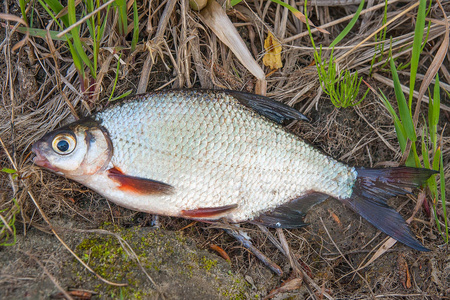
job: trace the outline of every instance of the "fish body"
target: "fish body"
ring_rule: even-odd
[[[414,239],[401,216],[385,204],[385,200],[393,195],[407,193],[403,188],[417,186],[433,173],[428,170],[407,168],[375,170],[354,168],[337,161],[316,149],[282,127],[283,120],[304,119],[300,113],[268,98],[240,92],[230,91],[176,90],[140,95],[112,105],[104,110],[46,135],[32,146],[36,154],[35,163],[83,184],[117,204],[137,211],[202,220],[225,219],[232,222],[250,221],[274,227],[299,227],[305,225],[301,220],[308,209],[330,196],[340,200],[386,233],[419,250],[427,250]],[[380,224],[394,218],[394,227]],[[371,208],[381,206],[374,216]],[[384,186],[384,193],[379,191],[377,184]]]

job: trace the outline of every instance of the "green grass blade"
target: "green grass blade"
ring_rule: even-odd
[[[425,21],[426,14],[427,0],[420,0],[416,21],[415,30],[412,53],[410,73],[410,80],[409,103],[409,109],[412,110],[412,104],[413,94],[417,72],[418,65],[421,51]]]
[[[15,174],[17,171],[13,169],[6,168],[2,168],[0,171],[8,174]]]
[[[332,48],[344,38],[350,31],[353,27],[357,21],[365,3],[365,2],[366,1],[362,0],[354,16],[347,26],[344,29],[335,39],[329,46],[331,48]]]
[[[273,2],[282,6],[286,8],[290,11],[295,14],[296,13],[300,13],[300,11],[299,11],[295,8],[288,4],[280,0],[270,0]]]
[[[422,131],[421,144],[421,149],[424,165],[425,168],[430,169],[430,161],[428,151],[428,142],[427,144],[428,130],[426,124],[425,124]]]
[[[110,101],[113,102],[117,100],[121,99],[129,95],[133,92],[133,89],[131,89],[120,95],[111,99]]]
[[[444,169],[443,156],[442,151],[439,156],[440,156],[440,181],[441,199],[443,212],[445,228],[445,235],[444,239],[447,244],[449,243],[449,235],[448,216],[446,211],[446,207],[445,186],[445,182]]]
[[[407,135],[403,126],[398,116],[390,103],[387,99],[387,98],[381,90],[380,91],[381,95],[380,99],[383,103],[392,117],[394,121],[394,125],[401,151],[404,152],[406,147],[407,137]]]
[[[428,122],[430,129],[430,136],[433,149],[435,152],[437,145],[437,125],[439,120],[440,106],[440,93],[439,80],[439,76],[440,75],[436,74],[436,77],[434,89],[434,93],[432,99],[431,96],[429,101],[428,118]]]
[[[12,234],[9,230],[4,230],[4,229],[6,225],[4,222],[0,222],[0,232],[2,232],[0,244],[0,246],[11,246],[15,245],[17,241],[16,236],[16,229],[15,224],[16,220],[16,216],[20,211],[20,207],[17,202],[16,198],[11,199],[15,205],[6,209],[0,210],[0,213],[4,213],[9,214],[11,219],[6,222],[8,227],[12,230]],[[2,217],[2,221],[6,221],[7,217]],[[13,241],[9,242],[11,238],[11,234]]]
[[[111,5],[108,5],[106,9],[106,13],[102,23],[99,30],[98,35],[98,37],[99,43],[103,37],[105,29],[107,22],[108,17]]]
[[[308,16],[306,12],[308,11],[307,8],[307,1],[304,1],[304,7],[305,15],[304,13],[305,19],[305,24],[307,27],[307,28],[311,42],[315,52],[314,53],[315,59],[317,55],[317,49],[315,44],[314,39],[311,32],[311,28],[310,28]],[[320,56],[321,58],[322,49],[320,49]],[[316,64],[318,64],[320,62],[316,59]],[[332,52],[333,54],[333,49]],[[330,60],[331,62],[331,59]]]
[[[428,141],[427,143],[428,135],[428,128],[426,124],[425,124],[423,128],[422,135],[422,153],[424,165],[424,167],[428,169],[432,169],[432,165],[430,165],[430,160],[428,152]],[[435,176],[431,176],[427,181],[427,184],[429,188],[432,195],[433,199],[437,199],[438,195],[437,190],[437,185]],[[435,205],[433,201],[433,209],[435,209]]]
[[[433,158],[432,165],[432,169],[437,171],[438,169],[439,171],[440,157],[441,152],[440,148],[438,148],[435,153],[435,154]]]
[[[81,59],[80,58],[71,41],[69,40],[67,40],[70,52],[71,52],[73,61],[76,69],[79,71],[82,78],[80,78],[80,80],[84,80],[85,77],[84,66]]]
[[[93,68],[92,62],[90,60],[87,56],[83,48],[79,34],[79,27],[77,26],[71,30],[72,35],[73,39],[73,47],[76,51],[76,52],[81,59],[89,68],[94,79],[96,78],[96,73]],[[70,24],[73,24],[77,22],[76,17],[75,4],[74,0],[68,0],[68,15]]]
[[[51,10],[42,0],[38,0],[38,1],[41,5],[46,11],[53,20],[61,29],[62,31],[63,27],[58,20]]]
[[[135,49],[138,41],[139,35],[139,24],[138,11],[136,1],[134,1],[133,4],[133,34],[131,46],[131,52],[134,52]]]
[[[405,96],[402,91],[400,82],[394,62],[391,57],[390,62],[391,70],[394,83],[394,89],[397,101],[399,108],[399,115],[408,138],[414,143],[417,139],[416,134],[414,128],[411,112],[406,102]]]
[[[111,101],[112,98],[117,84],[120,68],[120,63],[121,65],[120,60],[121,62],[122,51],[119,56],[119,58],[117,62],[116,74],[112,90],[109,98],[108,101]]]
[[[413,157],[412,158],[410,154],[406,161],[406,166],[408,166],[420,168],[422,167],[419,156],[418,155],[416,147],[416,143],[412,143],[411,146],[411,151],[413,155]]]
[[[127,5],[126,0],[117,0],[113,3],[117,6],[118,10],[119,18],[118,17],[119,34],[123,36],[125,36],[127,33],[128,22],[127,17]]]
[[[26,0],[19,0],[19,4],[22,16],[22,19],[27,23],[28,23],[26,13]]]
[[[87,20],[86,23],[88,27],[89,32],[92,39],[93,55],[93,69],[96,70],[97,70],[97,61],[98,57],[99,45],[96,32],[95,22],[94,15],[93,17]]]
[[[17,31],[24,34],[28,31],[29,35],[35,37],[39,37],[43,39],[46,39],[47,35],[47,30],[43,29],[35,28],[26,28],[21,26],[17,28]],[[57,37],[57,34],[59,34],[59,31],[49,31],[51,39],[54,40],[67,41],[68,38],[72,38],[72,34],[65,34],[67,35],[61,37]]]
[[[56,14],[57,15],[64,7],[59,1],[55,0],[45,0],[45,2]],[[65,26],[65,27],[69,27],[70,25],[69,19],[67,15],[67,14],[60,17],[60,18]]]

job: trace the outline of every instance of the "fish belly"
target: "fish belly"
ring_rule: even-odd
[[[106,191],[101,184],[91,187],[117,204],[146,212],[177,216],[184,210],[218,207],[237,204],[237,208],[231,211],[226,217],[234,222],[250,220],[263,213],[312,191],[323,193],[341,199],[350,197],[357,174],[355,170],[323,154],[280,126],[239,103],[234,97],[223,92],[169,91],[150,95],[114,106],[96,115],[96,118],[109,133],[113,147],[113,156],[110,164],[128,175],[150,179],[166,183],[174,187],[174,192],[170,194],[136,196],[124,193],[118,194]]]

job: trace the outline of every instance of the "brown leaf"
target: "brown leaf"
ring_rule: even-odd
[[[25,38],[20,41],[13,46],[11,50],[13,52],[17,49],[23,46],[28,40],[29,36],[28,25],[24,20],[17,16],[9,14],[1,13],[0,14],[0,19],[4,19],[10,21],[17,22],[23,24],[27,29],[26,33]]]
[[[306,24],[306,18],[304,14],[299,11],[295,12],[293,12],[294,16],[296,17],[304,23]],[[313,27],[317,29],[318,31],[323,33],[326,34],[331,34],[326,30],[321,28],[314,25],[313,22],[308,19],[308,24]]]
[[[423,204],[425,200],[426,195],[424,190],[423,190],[419,193],[415,207],[411,216],[407,221],[406,219],[406,223],[409,224],[413,221],[416,214],[420,208]]]
[[[394,245],[398,241],[390,237],[387,240],[375,253],[364,266],[363,266],[358,269],[363,269],[368,266],[382,255]]]
[[[330,214],[330,215],[333,219],[338,225],[341,229],[342,228],[342,224],[339,218],[334,212],[329,209],[328,211]]]
[[[263,298],[263,300],[270,299],[277,295],[277,294],[292,291],[298,289],[301,287],[302,283],[303,280],[300,278],[294,278],[284,282],[281,286],[271,291],[267,296]]]
[[[219,255],[226,260],[226,261],[231,262],[231,260],[227,253],[220,247],[219,246],[214,244],[210,244],[209,248],[217,252],[218,252]]]
[[[402,283],[403,287],[408,289],[412,287],[410,274],[409,271],[407,263],[403,253],[399,253],[397,261],[398,267],[398,272],[401,283]]]
[[[68,293],[73,299],[80,300],[89,300],[91,299],[93,295],[97,295],[97,293],[91,291],[83,290],[70,290],[72,291],[67,291],[67,295]],[[50,296],[51,299],[66,299],[65,295],[63,293],[60,293]]]

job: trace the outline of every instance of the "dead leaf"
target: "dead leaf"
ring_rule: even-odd
[[[264,64],[272,69],[278,69],[282,68],[283,65],[281,59],[281,55],[282,47],[281,45],[269,30],[269,32],[267,38],[265,39],[264,46],[266,52],[263,58],[263,62]]]
[[[189,4],[192,10],[199,11],[204,8],[207,4],[207,0],[189,0]]]
[[[365,265],[358,269],[363,269],[368,266],[383,254],[393,246],[398,241],[392,238],[388,238],[388,239],[376,252]]]
[[[294,16],[296,17],[304,23],[306,24],[306,18],[304,14],[299,11],[295,11],[297,12],[293,12]],[[316,29],[320,32],[321,32],[325,34],[331,34],[328,31],[320,27],[315,26],[312,21],[311,22],[308,18],[308,24]]]
[[[92,291],[82,290],[73,290],[71,291],[67,291],[67,295],[68,294],[73,298],[77,300],[89,300],[91,299],[93,295],[97,295],[97,293]],[[66,299],[65,295],[63,293],[60,293],[50,296],[51,299]]]
[[[400,280],[403,286],[403,287],[408,289],[412,287],[410,274],[409,271],[408,265],[403,253],[399,253],[397,261],[398,267],[398,272]]]
[[[295,290],[300,288],[303,280],[300,278],[295,278],[284,282],[281,286],[273,290],[264,298],[263,297],[264,300],[273,298],[275,296],[280,293],[283,293]]]
[[[26,28],[27,29],[25,37],[14,45],[11,50],[13,52],[24,45],[28,40],[29,36],[28,24],[22,19],[19,17],[14,15],[2,13],[0,13],[0,19],[3,19],[8,21],[17,22],[24,25]]]
[[[243,65],[258,79],[265,80],[265,73],[253,57],[235,27],[226,14],[221,5],[214,0],[208,1],[208,5],[200,12],[201,19],[216,35],[223,43],[229,47]]]
[[[417,198],[417,201],[415,207],[411,216],[407,221],[406,219],[406,223],[409,224],[413,221],[416,214],[425,201],[426,199],[426,195],[424,190],[422,190],[419,194]]]
[[[220,247],[219,246],[214,244],[210,244],[209,248],[217,252],[218,252],[219,255],[226,260],[226,261],[231,262],[231,260],[227,253]]]
[[[342,224],[339,218],[334,212],[329,209],[328,211],[333,219],[338,225],[341,229],[342,228]]]

